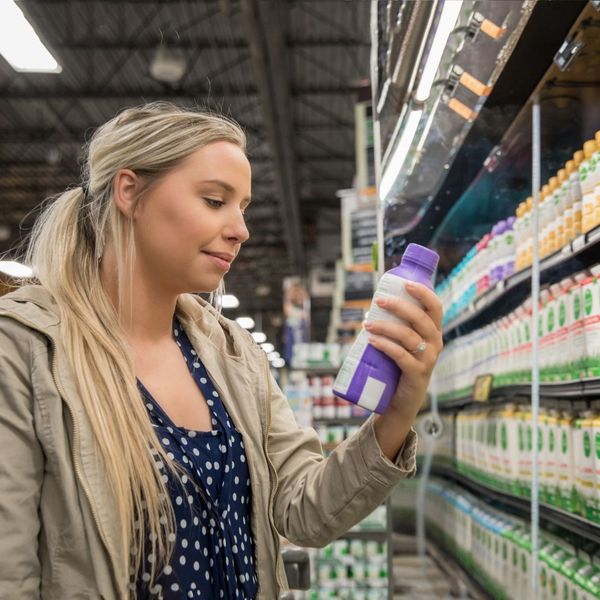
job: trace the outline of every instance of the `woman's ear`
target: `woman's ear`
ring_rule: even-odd
[[[133,217],[136,201],[141,188],[141,183],[140,179],[136,173],[129,169],[120,169],[117,173],[114,179],[113,188],[113,195],[115,203],[120,212],[129,218]]]

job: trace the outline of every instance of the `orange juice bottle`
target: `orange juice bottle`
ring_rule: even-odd
[[[558,248],[557,235],[558,203],[559,197],[557,193],[558,187],[558,178],[555,176],[550,178],[548,183],[549,189],[547,195],[547,201],[548,205],[547,210],[547,221],[548,219],[547,228],[548,232],[547,253],[550,254],[554,253]]]
[[[579,166],[580,183],[582,194],[582,232],[586,233],[594,227],[595,199],[595,186],[596,164],[593,158],[597,148],[595,139],[585,141],[583,148],[584,158]]]
[[[591,159],[595,164],[595,183],[594,194],[595,198],[594,211],[594,226],[600,225],[600,130],[595,133],[596,151]]]
[[[571,177],[575,170],[575,164],[574,160],[568,160],[565,166],[566,177],[563,183],[563,194],[565,206],[564,217],[564,234],[563,245],[566,245],[571,242],[574,237],[573,201],[573,197],[571,191]]]
[[[581,150],[574,153],[573,158],[575,165],[575,169],[570,178],[571,184],[571,194],[573,201],[573,217],[574,237],[576,238],[582,234],[582,193],[580,179],[579,168],[584,158],[584,154]]]
[[[566,243],[565,240],[565,219],[566,203],[565,182],[567,178],[566,169],[564,167],[558,171],[557,176],[558,183],[555,192],[556,226],[556,250],[562,249]]]

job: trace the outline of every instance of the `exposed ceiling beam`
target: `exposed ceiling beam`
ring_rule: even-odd
[[[127,90],[119,89],[92,89],[84,87],[80,89],[39,89],[26,92],[20,89],[1,89],[0,94],[0,100],[26,101],[31,100],[69,100],[73,99],[84,100],[144,100],[175,99],[195,101],[199,97],[224,97],[228,98],[239,97],[247,98],[258,93],[252,85],[245,86],[231,86],[226,89],[219,87],[193,89],[192,87],[182,90],[152,87]],[[288,93],[293,97],[316,96],[344,96],[356,92],[357,88],[351,85],[329,86],[309,86],[293,89]]]
[[[282,13],[286,8],[282,3],[261,2],[257,0],[242,0],[241,6],[245,29],[249,42],[253,68],[258,84],[262,113],[268,134],[276,167],[276,177],[280,194],[279,202],[289,257],[298,273],[303,275],[306,269],[303,238],[301,225],[295,151],[292,146],[293,132],[291,120],[292,111],[286,54],[282,30],[285,25]]]
[[[48,45],[54,50],[58,52],[65,50],[72,51],[128,51],[132,52],[139,51],[156,50],[160,43],[160,39],[149,39],[129,42],[125,41],[108,41],[100,39],[86,39],[82,41],[48,41]],[[317,39],[299,40],[287,39],[286,44],[287,48],[293,51],[296,48],[324,49],[356,47],[370,47],[370,42],[365,40],[344,38]],[[212,40],[208,43],[206,39],[192,40],[178,40],[175,46],[179,49],[196,51],[214,50],[215,46],[222,50],[231,49],[244,49],[248,47],[247,39],[235,39],[225,38]]]

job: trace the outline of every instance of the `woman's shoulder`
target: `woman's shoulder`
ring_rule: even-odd
[[[0,348],[3,356],[13,358],[17,355],[21,356],[30,350],[35,341],[47,348],[47,338],[53,335],[54,329],[59,322],[59,318],[53,303],[50,293],[41,286],[30,285],[21,287],[0,297]]]

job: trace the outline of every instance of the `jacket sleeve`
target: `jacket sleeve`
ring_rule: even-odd
[[[33,409],[33,396],[30,374],[30,337],[23,335],[23,327],[10,319],[0,317],[0,543],[0,599],[22,598],[35,599],[40,596],[40,569],[38,557],[38,536],[40,528],[38,510],[44,466],[43,453],[35,433]]]
[[[404,478],[413,476],[416,471],[416,433],[411,429],[394,463],[384,456],[375,437],[372,417],[367,420],[356,434],[339,445],[328,458],[324,458],[319,438],[313,429],[300,429],[297,425],[292,411],[285,396],[272,379],[271,419],[268,435],[268,454],[277,474],[277,488],[274,500],[274,520],[279,533],[297,545],[318,547],[323,546],[344,533],[380,505],[398,482]]]

